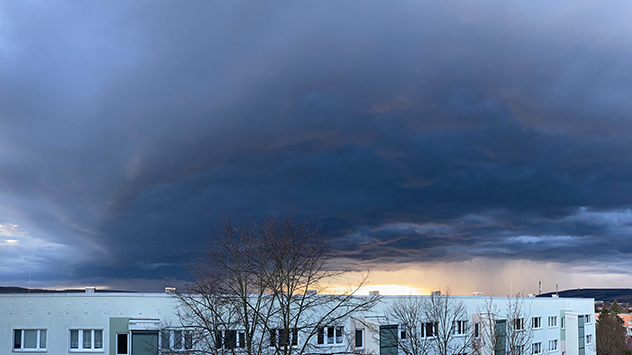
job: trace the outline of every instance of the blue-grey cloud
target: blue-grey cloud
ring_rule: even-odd
[[[245,2],[220,4],[203,2],[163,3],[114,1],[109,3],[53,4],[8,3],[0,7],[0,218],[8,242],[0,242],[0,253],[9,262],[18,261],[52,282],[90,277],[133,278],[183,278],[182,259],[205,247],[212,228],[226,215],[246,223],[283,209],[314,221],[345,257],[374,262],[461,260],[477,257],[562,261],[586,258],[604,263],[612,253],[624,260],[631,250],[627,225],[619,222],[632,202],[632,123],[630,119],[632,78],[627,3],[600,5],[577,3],[540,4],[516,2],[506,4],[445,2],[268,4]],[[24,271],[1,270],[7,280],[23,278]]]

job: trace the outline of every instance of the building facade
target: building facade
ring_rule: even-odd
[[[89,290],[84,293],[0,294],[0,354],[23,353],[69,354],[90,353],[117,355],[142,355],[162,353],[191,353],[198,347],[192,333],[176,314],[179,299],[171,294],[117,293],[95,293]],[[529,348],[526,353],[548,355],[596,355],[593,299],[547,298],[524,297],[520,299],[525,311],[519,318],[507,320],[505,315],[513,300],[505,297],[465,296],[449,296],[465,305],[467,318],[453,322],[454,340],[471,340],[465,352],[453,355],[482,354],[483,328],[493,322],[494,336],[499,345],[494,345],[492,355],[512,355],[508,347],[508,323],[529,332]],[[351,315],[335,324],[318,329],[309,340],[313,344],[310,353],[318,354],[353,353],[383,355],[403,355],[401,345],[412,335],[391,312],[393,305],[403,298],[421,298],[430,296],[385,296],[369,311]],[[243,345],[243,332],[233,329],[218,330],[217,349],[239,350]],[[432,339],[437,325],[430,322],[419,327],[423,339]],[[498,311],[493,320],[483,311],[491,301]],[[304,340],[298,331],[290,337],[298,345]],[[279,332],[270,337],[280,337]]]

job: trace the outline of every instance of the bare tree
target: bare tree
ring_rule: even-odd
[[[267,272],[263,277],[270,286],[273,297],[273,307],[276,311],[273,318],[268,318],[265,324],[270,332],[277,330],[284,338],[279,338],[275,346],[276,354],[288,355],[293,352],[302,354],[310,351],[313,344],[310,340],[322,333],[325,327],[335,326],[355,312],[370,310],[380,297],[354,297],[355,293],[366,283],[366,275],[360,283],[342,294],[321,294],[326,288],[326,282],[341,276],[345,271],[331,268],[333,255],[328,244],[323,243],[322,237],[305,222],[296,223],[291,216],[280,219],[266,219],[263,229],[265,243],[263,250],[269,264],[262,269]],[[302,339],[300,343],[292,338],[300,334]],[[271,323],[277,328],[269,328]],[[341,337],[346,336],[341,330]]]
[[[431,338],[426,337],[425,321],[426,323],[425,313],[424,309],[426,305],[426,301],[422,298],[415,296],[404,297],[397,299],[389,310],[390,315],[398,321],[404,329],[405,333],[404,337],[399,334],[394,334],[393,338],[398,339],[398,348],[406,355],[427,355],[432,344]]]
[[[473,345],[474,353],[484,355],[496,355],[497,328],[497,321],[502,320],[503,318],[498,307],[494,302],[493,298],[491,296],[485,303],[482,308],[479,308],[475,317],[475,327],[478,327],[478,334],[474,334]],[[506,323],[502,325],[506,327]]]
[[[305,222],[296,222],[291,216],[280,218],[267,218],[260,227],[235,227],[229,220],[224,223],[222,233],[215,236],[212,248],[206,256],[196,261],[193,281],[188,289],[178,294],[180,322],[195,329],[197,353],[239,352],[249,355],[273,354],[284,355],[309,353],[314,344],[313,338],[320,336],[325,328],[337,326],[352,313],[369,310],[378,302],[379,297],[358,297],[354,295],[366,281],[366,277],[344,294],[324,294],[326,282],[340,276],[344,273],[332,267],[333,254],[321,236]],[[340,336],[347,336],[343,329],[339,329]]]
[[[228,218],[223,224],[222,234],[216,235],[211,248],[205,256],[198,259],[193,263],[192,281],[184,291],[176,293],[179,299],[178,312],[182,323],[193,329],[195,336],[195,348],[203,353],[234,352],[238,349],[249,354],[261,354],[265,347],[266,338],[261,331],[262,321],[270,316],[273,311],[270,289],[266,279],[259,276],[264,268],[263,241],[252,228],[236,228]]]
[[[531,355],[533,351],[532,346],[533,333],[532,328],[532,320],[530,317],[530,310],[526,309],[523,297],[519,294],[514,297],[508,297],[506,308],[504,314],[494,302],[493,298],[488,299],[483,307],[478,310],[477,321],[480,333],[479,338],[474,341],[474,348],[477,353],[484,355]]]
[[[507,348],[506,348],[510,355],[530,355],[534,352],[532,348],[533,332],[532,322],[530,309],[527,309],[525,305],[524,298],[520,293],[514,297],[509,297],[508,299],[506,312],[507,328],[506,335],[507,343]],[[499,344],[497,341],[497,347]]]
[[[471,327],[465,302],[447,292],[445,294],[435,293],[427,297],[412,297],[400,299],[394,303],[390,312],[406,329],[406,339],[399,339],[399,347],[407,355],[424,355],[430,353],[440,355],[451,355],[468,353],[472,345]]]

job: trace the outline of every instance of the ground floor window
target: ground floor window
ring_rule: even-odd
[[[557,351],[558,349],[558,341],[557,339],[555,340],[550,340],[549,343],[549,351]]]
[[[298,345],[298,328],[291,328],[289,334],[286,334],[285,329],[279,328],[274,329],[270,329],[270,346],[273,347],[279,346],[281,347],[290,345],[291,346]]]
[[[216,330],[215,333],[215,347],[218,349],[224,349],[245,348],[245,331],[229,330],[222,330],[224,331]]]
[[[334,326],[332,327],[321,327],[318,329],[317,340],[318,345],[329,345],[342,344],[343,342],[344,326]]]
[[[192,331],[188,330],[176,329],[168,329],[160,331],[160,349],[165,350],[189,350],[193,348],[193,336]]]
[[[84,330],[70,329],[70,351],[78,351],[103,350],[103,330],[99,329],[82,329]]]
[[[13,349],[19,351],[46,351],[46,345],[47,329],[15,329],[14,334]]]
[[[425,323],[421,323],[421,337],[432,337],[436,336],[438,323],[436,322],[427,322]]]
[[[407,337],[407,328],[405,324],[401,324],[399,325],[400,339],[401,339],[405,340]]]
[[[464,335],[466,334],[468,329],[467,326],[467,321],[455,321],[454,324],[453,329],[453,333],[457,335]]]

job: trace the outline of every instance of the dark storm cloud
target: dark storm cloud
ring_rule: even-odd
[[[126,2],[62,4],[20,2],[3,5],[0,9],[0,237],[14,241],[0,244],[2,257],[22,264],[20,271],[2,270],[6,280],[25,269],[46,270],[41,277],[53,280],[90,277],[135,278],[182,277],[181,260],[206,245],[210,225],[216,227],[223,216],[232,216],[238,222],[252,221],[283,208],[318,223],[345,257],[378,262],[465,260],[475,257],[569,261],[586,256],[598,262],[611,253],[623,258],[630,252],[629,224],[621,223],[632,202],[632,177],[630,34],[624,3],[601,6],[574,3],[540,4],[518,2],[509,4],[441,2],[268,4],[241,2],[227,4]]]

